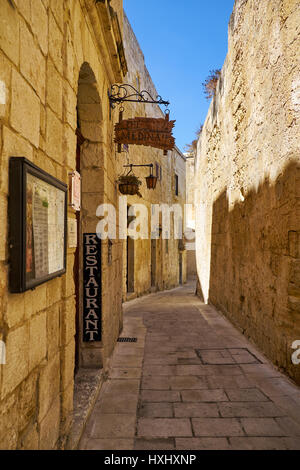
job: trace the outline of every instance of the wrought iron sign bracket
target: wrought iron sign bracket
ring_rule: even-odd
[[[153,168],[154,165],[152,163],[150,164],[133,164],[123,165],[124,168],[130,168],[132,169],[134,167],[146,167]]]
[[[160,95],[158,95],[155,100],[147,90],[140,91],[136,90],[132,85],[128,84],[124,84],[120,85],[114,84],[108,92],[108,95],[110,103],[110,108],[113,109],[118,105],[121,105],[126,102],[131,102],[147,104],[156,104],[160,105],[169,106],[169,101],[164,101]]]

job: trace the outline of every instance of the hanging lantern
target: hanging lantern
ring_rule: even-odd
[[[152,175],[151,175],[147,177],[146,176],[146,180],[147,188],[149,189],[153,189],[153,191],[156,187],[157,181],[157,177],[156,177]]]
[[[157,179],[157,177],[153,175],[153,163],[151,166],[150,175],[144,179],[146,179],[146,184],[148,189],[153,189],[153,191],[156,187],[158,177]]]

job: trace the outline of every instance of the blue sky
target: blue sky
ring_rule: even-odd
[[[234,4],[234,0],[135,0],[123,0],[125,11],[133,28],[145,57],[146,64],[158,92],[162,98],[171,102],[170,109],[170,119],[176,119],[174,134],[177,146],[183,151],[185,145],[191,142],[195,137],[195,132],[205,120],[209,104],[204,95],[202,85],[211,70],[222,67],[227,53],[228,41],[228,23]]]

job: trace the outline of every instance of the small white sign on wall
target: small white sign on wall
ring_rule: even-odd
[[[69,188],[70,200],[70,204],[75,211],[80,211],[81,207],[81,178],[80,174],[76,171],[73,171],[73,172],[69,174]]]
[[[73,218],[68,218],[68,244],[69,248],[76,248],[77,246],[77,220]]]

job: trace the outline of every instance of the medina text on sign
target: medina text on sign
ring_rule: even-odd
[[[83,239],[83,279],[84,283],[83,290],[83,342],[90,342],[101,341],[101,313],[102,309],[101,268],[101,241],[96,234],[84,234]]]
[[[168,114],[165,119],[161,118],[151,118],[137,117],[132,119],[122,120],[115,125],[115,142],[119,144],[131,144],[149,146],[161,149],[165,151],[174,149],[175,144],[175,140],[172,134],[175,121],[169,121]]]

